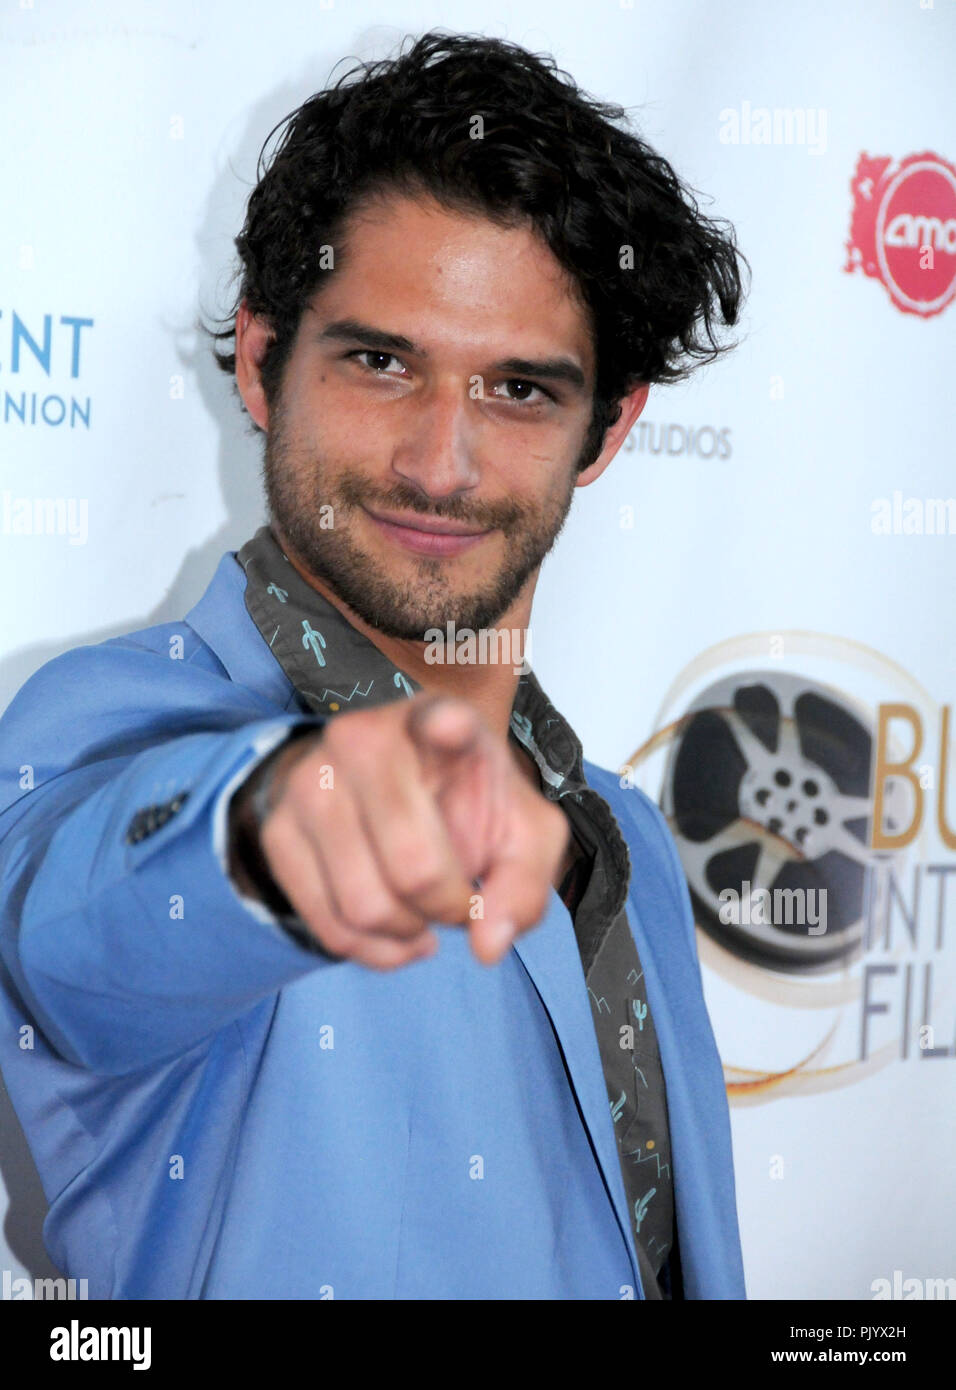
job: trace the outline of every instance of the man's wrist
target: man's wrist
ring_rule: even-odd
[[[276,917],[296,918],[295,910],[273,876],[261,845],[261,827],[275,800],[275,794],[286,771],[307,750],[296,746],[306,736],[318,733],[314,725],[302,725],[294,728],[286,740],[265,758],[240,785],[231,797],[228,810],[229,872],[242,894],[263,903]]]

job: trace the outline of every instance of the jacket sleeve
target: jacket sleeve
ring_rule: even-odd
[[[306,950],[267,909],[241,896],[228,875],[225,854],[227,804],[236,787],[292,730],[305,723],[321,728],[323,718],[277,712],[250,692],[196,670],[178,680],[167,709],[146,707],[141,669],[134,692],[123,687],[122,710],[95,676],[121,669],[97,648],[80,648],[53,661],[27,682],[0,723],[0,756],[7,781],[30,781],[30,754],[38,755],[47,775],[12,799],[5,787],[0,820],[0,952],[25,1009],[55,1051],[72,1064],[116,1076],[172,1058],[203,1042],[276,990],[315,969],[335,969],[335,959]],[[93,678],[93,692],[62,691],[62,679],[77,667]],[[79,661],[83,652],[100,654],[98,660]],[[51,673],[60,662],[60,683]]]

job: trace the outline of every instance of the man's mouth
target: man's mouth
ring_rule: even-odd
[[[420,518],[415,514],[378,514],[363,508],[382,533],[388,538],[405,548],[419,554],[441,556],[459,554],[479,543],[485,537],[492,534],[491,530],[476,530],[465,525],[436,518]]]

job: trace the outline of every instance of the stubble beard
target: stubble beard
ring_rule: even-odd
[[[532,507],[507,500],[482,505],[454,499],[436,502],[400,483],[379,494],[352,473],[327,481],[320,460],[306,455],[286,430],[282,409],[272,408],[265,446],[263,477],[270,515],[309,573],[322,580],[367,625],[392,638],[424,642],[426,630],[453,625],[477,632],[492,627],[511,606],[557,540],[570,509],[578,465],[571,471],[563,491]],[[504,537],[505,557],[494,576],[467,592],[461,592],[452,577],[457,560],[397,552],[394,571],[356,539],[353,522],[363,504],[379,512],[414,513],[475,525],[476,529],[499,527]],[[321,525],[325,506],[331,506],[332,525]],[[477,545],[498,546],[497,537],[490,536]]]

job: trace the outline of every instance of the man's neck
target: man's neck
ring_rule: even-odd
[[[423,641],[389,637],[361,619],[328,584],[308,571],[273,520],[269,525],[285,554],[306,583],[341,612],[348,622],[427,692],[451,695],[466,699],[478,707],[489,727],[503,737],[507,736],[520,673],[520,658],[526,650],[526,637],[536,576],[532,577],[519,598],[498,621],[496,629],[520,635],[519,660],[507,662],[443,663],[425,661],[427,644]],[[528,756],[519,755],[516,760],[521,771],[539,788],[540,782],[536,766]],[[514,657],[516,643],[509,642],[510,651]]]

